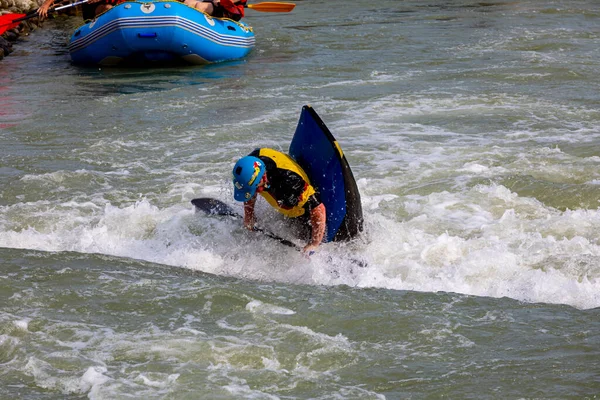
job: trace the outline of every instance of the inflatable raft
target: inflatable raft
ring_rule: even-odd
[[[239,59],[248,55],[255,45],[255,37],[252,28],[244,23],[231,20],[214,18],[176,1],[128,2],[114,7],[76,30],[71,37],[68,46],[71,58],[75,64],[88,65],[113,66],[128,64],[147,66],[159,63],[175,63],[204,64]]]
[[[349,240],[357,236],[363,229],[363,217],[360,196],[353,174],[340,146],[327,127],[311,106],[307,105],[303,107],[297,127],[289,149],[289,153],[308,175],[311,183],[315,188],[326,208],[327,222],[324,242]]]

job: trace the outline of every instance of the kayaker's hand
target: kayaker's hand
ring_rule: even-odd
[[[251,231],[253,231],[255,230],[255,226],[256,220],[254,217],[254,215],[248,216],[250,215],[246,215],[244,218],[243,224],[245,228]]]
[[[314,244],[310,243],[305,246],[304,247],[302,251],[305,256],[307,257],[313,254],[314,254],[315,250],[318,248],[319,244]]]

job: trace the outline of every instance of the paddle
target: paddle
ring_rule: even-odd
[[[229,206],[223,202],[219,200],[211,198],[197,198],[190,201],[197,210],[200,210],[209,215],[226,216],[232,216],[239,219],[244,218]],[[268,237],[278,241],[282,244],[302,252],[302,247],[298,246],[292,242],[263,229],[256,227],[253,230],[261,233]],[[351,258],[350,261],[359,267],[364,268],[368,266],[366,262],[358,259]]]
[[[37,16],[38,9],[27,14],[7,14],[0,16],[0,35],[9,30],[17,27],[20,22]],[[295,3],[275,2],[263,2],[261,3],[244,5],[246,7],[261,12],[291,12],[295,7]],[[87,0],[83,0],[70,4],[54,8],[48,11],[52,12],[86,3],[89,1]]]
[[[6,14],[1,16],[0,17],[0,35],[9,30],[17,27],[24,16],[25,18],[27,14]],[[37,11],[33,12],[36,13]]]
[[[293,10],[295,6],[295,3],[275,2],[261,2],[263,3],[251,4],[246,4],[245,7],[252,9],[256,11],[265,12],[289,12]]]
[[[190,201],[198,209],[209,215],[230,216],[241,218],[243,217],[226,204],[216,199],[210,198],[197,198]],[[253,230],[262,233],[268,237],[278,241],[282,244],[299,250],[303,249],[292,242],[263,229],[254,226]]]
[[[27,14],[6,14],[0,17],[0,35],[9,30],[17,27],[20,22],[26,20],[39,16],[37,15],[38,9]],[[69,4],[53,8],[48,12],[53,12],[72,7],[83,4],[88,2],[90,0],[82,0]]]

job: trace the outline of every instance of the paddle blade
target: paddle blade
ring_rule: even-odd
[[[210,198],[197,198],[190,201],[195,207],[196,209],[204,212],[209,215],[214,215],[231,216],[240,217],[240,215],[234,211],[231,207],[224,203],[216,199]]]
[[[0,17],[0,35],[7,31],[8,30],[15,28],[18,26],[20,21],[15,21],[21,18],[26,16],[26,14],[6,14],[1,16]]]
[[[256,11],[265,12],[289,12],[293,10],[296,5],[295,3],[275,2],[262,2],[255,4],[248,4],[247,7],[252,9]]]
[[[13,22],[27,15],[25,14],[5,14],[1,16],[0,17],[0,26],[9,25],[15,23]]]

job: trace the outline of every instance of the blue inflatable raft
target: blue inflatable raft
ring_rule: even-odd
[[[251,51],[255,43],[255,37],[252,28],[244,23],[231,20],[214,18],[176,1],[128,2],[118,5],[77,29],[69,40],[68,48],[72,60],[75,64],[109,66],[132,64],[143,66],[150,66],[160,63],[175,63],[180,62],[199,65],[243,58]]]
[[[324,242],[345,241],[353,238],[363,231],[363,217],[360,196],[353,174],[340,146],[327,127],[311,106],[305,105],[303,109],[293,138],[288,152],[304,170],[318,193],[326,209],[327,222]]]

